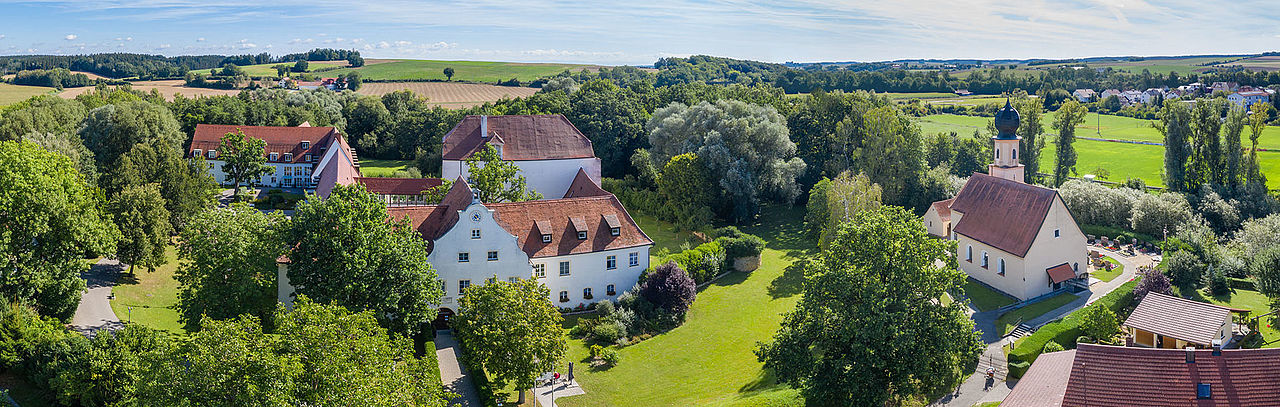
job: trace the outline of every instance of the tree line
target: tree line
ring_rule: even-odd
[[[268,54],[226,56],[221,55],[173,56],[121,53],[107,53],[80,55],[26,55],[0,56],[0,73],[16,73],[26,70],[47,70],[56,68],[94,73],[110,78],[122,78],[137,77],[143,80],[162,78],[182,78],[188,71],[219,68],[229,63],[242,66],[247,65],[306,60],[347,60],[354,66],[362,66],[364,61],[357,50],[317,49],[311,51],[274,57]]]

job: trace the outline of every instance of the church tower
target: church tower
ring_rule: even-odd
[[[1021,137],[1015,135],[1020,123],[1020,115],[1007,100],[1006,105],[995,115],[994,124],[999,133],[993,139],[993,162],[989,166],[989,175],[1018,182],[1024,182],[1024,175],[1025,167],[1019,162],[1018,153]]]

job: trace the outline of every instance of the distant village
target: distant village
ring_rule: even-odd
[[[1151,105],[1170,100],[1186,100],[1192,103],[1196,97],[1208,95],[1225,94],[1228,100],[1242,108],[1248,108],[1255,103],[1268,102],[1275,93],[1275,89],[1242,86],[1235,82],[1214,82],[1210,85],[1196,82],[1174,88],[1167,87],[1151,88],[1141,91],[1133,89],[1124,90],[1114,89],[1107,89],[1100,92],[1090,89],[1077,89],[1072,92],[1072,96],[1082,103],[1104,101],[1111,97],[1117,98],[1124,106],[1137,105]]]

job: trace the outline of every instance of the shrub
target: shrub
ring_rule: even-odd
[[[1117,315],[1110,308],[1098,305],[1085,307],[1081,312],[1079,316],[1080,320],[1079,325],[1081,331],[1087,336],[1103,342],[1109,341],[1119,331],[1119,323]]]
[[[1020,377],[1025,371],[1025,367],[1020,372],[1014,368],[1014,363],[1025,362],[1029,366],[1040,354],[1049,342],[1055,342],[1064,347],[1074,347],[1076,338],[1083,334],[1079,326],[1080,318],[1077,312],[1043,326],[1031,335],[1024,338],[1015,343],[1016,347],[1008,354],[1010,377]],[[1130,281],[1095,302],[1090,307],[1105,307],[1116,313],[1120,313],[1134,301],[1133,289],[1137,282]]]
[[[1064,347],[1056,342],[1048,342],[1043,348],[1042,353],[1049,353],[1054,352],[1061,351],[1065,350]]]
[[[1015,362],[1010,361],[1008,365],[1008,376],[1018,378],[1022,377],[1026,372],[1029,368],[1031,364],[1030,362]]]
[[[644,299],[658,307],[679,315],[685,314],[696,297],[696,285],[693,280],[676,262],[668,262],[657,267],[640,288],[641,294]]]
[[[1168,256],[1162,264],[1166,269],[1169,274],[1172,284],[1185,288],[1197,288],[1201,286],[1206,266],[1199,256],[1189,250],[1180,250]]]
[[[753,235],[746,235],[734,237],[720,237],[714,241],[724,249],[726,262],[731,262],[735,259],[743,257],[752,257],[757,256],[763,251],[765,244],[763,239]]]
[[[1172,287],[1167,276],[1158,269],[1154,268],[1140,270],[1138,274],[1139,278],[1134,288],[1133,293],[1134,297],[1139,300],[1143,299],[1150,292],[1155,292],[1168,295],[1172,295]]]
[[[609,348],[602,351],[600,357],[605,363],[611,366],[615,366],[621,361],[621,357],[618,351],[614,349]]]
[[[592,334],[596,341],[606,343],[611,343],[615,342],[626,334],[626,328],[617,323],[610,322],[597,325],[592,329]]]
[[[590,350],[590,354],[592,358],[599,358],[604,348],[602,346],[598,345],[591,345]]]
[[[1134,206],[1130,223],[1131,229],[1137,232],[1155,236],[1162,236],[1165,230],[1172,232],[1189,223],[1193,217],[1191,206],[1181,194],[1168,192],[1159,194],[1143,194],[1139,196]]]
[[[1222,267],[1216,267],[1209,271],[1209,290],[1213,296],[1229,294],[1232,290],[1228,280],[1228,278]]]

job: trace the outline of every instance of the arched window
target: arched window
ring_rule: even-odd
[[[1005,260],[1003,259],[999,259],[998,266],[998,274],[1003,276],[1004,274],[1005,276]]]
[[[989,266],[989,260],[988,253],[984,251],[982,254],[982,260],[981,264],[983,268],[988,268]]]
[[[1012,150],[1012,156],[1011,158],[1015,160],[1017,159],[1017,152],[1016,148]]]
[[[973,252],[972,247],[970,244],[968,247],[967,245],[966,261],[972,262],[973,258]]]
[[[1000,158],[1000,151],[997,147],[995,150],[995,158]]]

